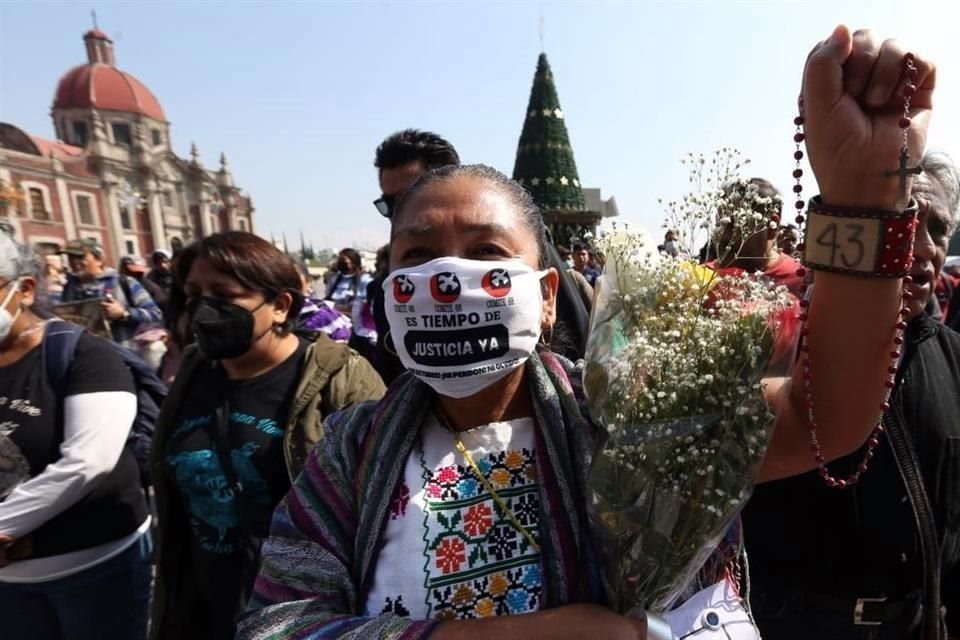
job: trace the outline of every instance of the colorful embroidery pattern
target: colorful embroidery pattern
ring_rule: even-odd
[[[421,458],[426,506],[424,513],[424,582],[430,619],[463,619],[526,613],[539,610],[542,589],[539,555],[486,491],[469,466],[451,465],[433,471],[428,469]],[[530,449],[504,451],[476,458],[477,466],[513,512],[518,522],[537,539],[539,504],[535,456]]]

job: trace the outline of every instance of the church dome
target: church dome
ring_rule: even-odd
[[[161,121],[167,120],[159,102],[150,90],[135,77],[116,68],[113,51],[113,42],[100,30],[91,30],[84,35],[89,63],[72,68],[61,78],[56,91],[53,107],[57,109],[90,108],[136,113]]]

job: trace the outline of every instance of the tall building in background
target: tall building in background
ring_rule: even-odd
[[[540,53],[517,153],[513,177],[531,193],[556,244],[568,244],[595,232],[602,213],[588,209],[569,138],[564,116],[558,98],[553,76],[545,53]]]
[[[20,237],[43,253],[56,253],[68,239],[94,238],[105,247],[108,263],[116,264],[123,255],[147,256],[156,249],[177,250],[198,237],[225,230],[254,231],[252,202],[235,184],[225,156],[221,153],[218,170],[204,168],[195,145],[188,159],[178,157],[171,148],[171,126],[159,101],[141,81],[117,67],[112,40],[96,28],[83,35],[88,62],[66,71],[56,89],[52,110],[56,141],[31,135],[12,124],[0,123],[0,220],[13,225]]]

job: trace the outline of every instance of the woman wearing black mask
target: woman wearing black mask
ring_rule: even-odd
[[[188,349],[156,428],[152,465],[160,520],[158,569],[152,636],[156,638],[233,638],[236,617],[245,605],[259,561],[260,542],[267,535],[271,511],[290,486],[312,445],[320,439],[323,416],[357,402],[381,397],[384,385],[368,363],[346,347],[318,334],[310,343],[292,333],[302,301],[299,275],[291,259],[264,240],[249,233],[229,232],[210,236],[189,247],[177,262],[176,277],[184,288],[195,346]]]
[[[352,314],[354,300],[358,297],[365,297],[367,284],[372,280],[372,276],[363,272],[362,267],[362,260],[358,252],[350,248],[340,250],[336,263],[337,275],[331,282],[328,288],[326,299],[331,300],[337,309],[348,316]]]
[[[337,266],[338,274],[329,286],[326,299],[332,301],[338,311],[351,318],[353,325],[349,346],[371,361],[374,361],[377,337],[371,313],[368,305],[367,290],[374,277],[363,271],[361,257],[355,249],[345,248],[338,253]]]

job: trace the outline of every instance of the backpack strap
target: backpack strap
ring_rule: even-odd
[[[85,331],[82,327],[66,321],[56,320],[50,322],[45,332],[41,345],[41,354],[48,381],[60,397],[65,392],[67,373],[74,357],[76,347],[80,337]]]
[[[233,464],[232,458],[230,436],[230,419],[231,411],[229,399],[230,385],[227,374],[218,363],[216,371],[218,378],[217,394],[223,399],[215,410],[214,430],[212,434],[221,469],[227,478],[228,488],[239,501],[243,492],[243,485]]]

